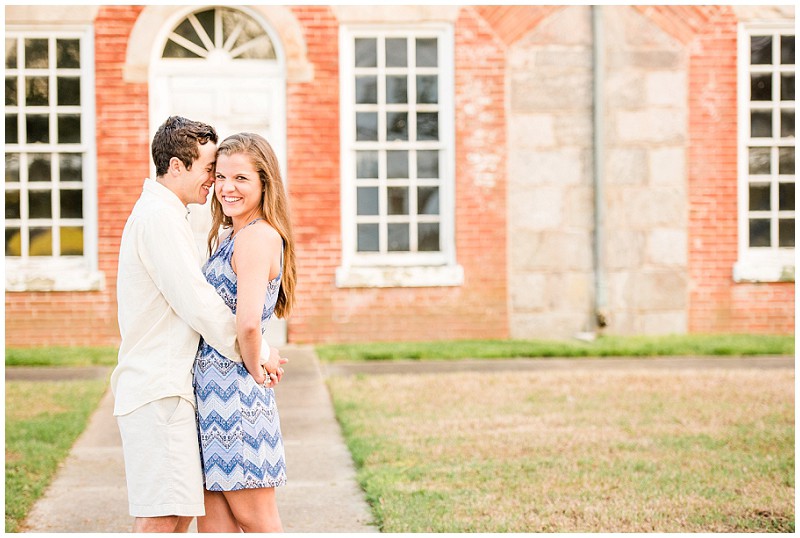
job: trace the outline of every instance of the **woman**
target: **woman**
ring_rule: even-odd
[[[282,372],[275,358],[262,367],[259,360],[262,333],[273,312],[279,317],[286,317],[294,306],[295,258],[288,203],[275,154],[267,141],[257,134],[239,133],[222,141],[217,151],[211,232],[208,239],[209,251],[214,253],[203,268],[204,274],[236,315],[237,333],[243,363],[232,362],[201,341],[194,367],[194,379],[205,486],[205,517],[198,517],[198,532],[282,532],[282,527],[273,488],[285,484],[286,474],[283,445],[272,383]],[[222,241],[217,241],[220,228],[230,231]]]

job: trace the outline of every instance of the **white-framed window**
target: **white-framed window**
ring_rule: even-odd
[[[337,271],[337,285],[344,287],[442,286],[462,284],[464,271],[456,264],[454,232],[454,63],[452,26],[446,25],[421,25],[413,27],[382,26],[378,27],[342,26],[340,36],[343,262]]]
[[[94,118],[93,36],[91,27],[49,29],[6,28],[5,36],[5,250],[7,291],[51,291],[100,289],[103,277],[97,270],[97,210]]]
[[[783,281],[794,280],[795,230],[795,39],[794,22],[790,21],[784,24],[744,24],[740,26],[739,39],[739,197],[739,258],[734,268],[734,279],[738,281]]]

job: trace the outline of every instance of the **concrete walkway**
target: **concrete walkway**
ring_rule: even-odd
[[[321,367],[324,377],[365,374],[372,375],[410,373],[432,373],[466,371],[477,372],[567,370],[585,369],[594,370],[661,369],[757,369],[790,368],[794,367],[794,356],[715,356],[711,357],[681,356],[680,357],[602,358],[535,358],[489,359],[429,360],[422,361],[412,360],[322,363]]]
[[[371,525],[371,515],[362,491],[357,484],[351,456],[344,443],[320,369],[316,355],[311,348],[287,347],[281,353],[291,361],[286,366],[286,376],[276,389],[277,398],[286,448],[288,484],[276,490],[279,508],[286,532],[378,532],[377,528]],[[127,511],[127,493],[119,433],[113,414],[113,397],[109,391],[104,396],[97,411],[93,415],[86,430],[79,438],[45,494],[34,506],[22,528],[23,532],[130,532],[133,520]],[[6,368],[7,379],[25,377],[25,370]],[[99,369],[93,375],[109,375],[110,369]],[[68,376],[66,370],[59,373],[62,379]],[[190,531],[197,531],[194,522]]]

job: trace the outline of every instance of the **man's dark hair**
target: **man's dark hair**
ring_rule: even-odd
[[[179,116],[171,116],[160,126],[154,136],[151,149],[153,159],[156,169],[156,176],[162,176],[166,174],[172,157],[179,158],[189,171],[193,163],[199,156],[198,145],[204,145],[210,141],[214,143],[218,142],[218,136],[213,127],[204,123],[187,119]]]

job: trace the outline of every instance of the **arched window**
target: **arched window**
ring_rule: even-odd
[[[215,7],[194,12],[181,21],[170,34],[162,53],[162,58],[194,58],[207,59],[212,55],[223,54],[235,60],[243,59],[272,60],[277,59],[273,44],[265,30],[251,17],[240,11],[223,7]]]

